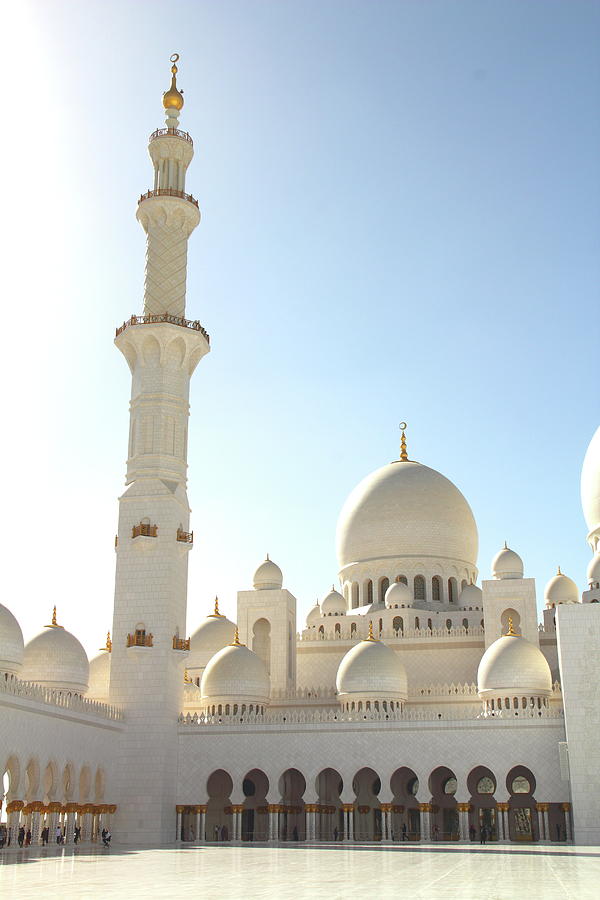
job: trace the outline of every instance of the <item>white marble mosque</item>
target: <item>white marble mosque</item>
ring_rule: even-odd
[[[217,600],[204,619],[187,627],[187,566],[193,540],[187,494],[187,432],[190,377],[210,347],[209,334],[198,321],[186,319],[187,242],[200,219],[197,201],[186,191],[186,174],[194,152],[192,137],[178,127],[183,97],[176,85],[177,57],[172,57],[172,87],[162,96],[167,123],[149,136],[154,186],[139,198],[137,217],[147,236],[144,308],[117,329],[115,342],[130,369],[132,380],[126,488],[120,499],[112,637],[92,661],[56,614],[26,646],[14,612],[0,605],[0,832],[15,843],[21,828],[38,845],[45,826],[72,842],[76,826],[84,843],[97,841],[101,827],[110,827],[117,842],[153,845],[214,842],[399,842],[479,840],[483,828],[489,841],[600,844],[600,651],[600,428],[593,436],[582,466],[582,499],[592,557],[583,596],[570,576],[550,567],[542,622],[538,622],[535,580],[526,576],[526,563],[513,548],[501,547],[484,577],[478,570],[478,528],[466,497],[447,477],[410,457],[404,430],[398,459],[367,475],[350,493],[340,513],[337,530],[337,576],[302,624],[296,618],[296,599],[276,562],[268,557],[257,566],[250,588],[238,592],[236,623],[220,614]]]

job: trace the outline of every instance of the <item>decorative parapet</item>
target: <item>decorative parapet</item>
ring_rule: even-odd
[[[128,634],[126,644],[127,648],[134,647],[153,647],[153,634],[139,631],[133,634]]]
[[[263,725],[289,726],[319,724],[361,724],[367,722],[389,723],[396,722],[459,721],[483,721],[493,726],[493,721],[503,719],[501,714],[487,718],[478,710],[476,715],[469,716],[464,710],[443,710],[405,709],[402,711],[386,711],[347,712],[339,710],[293,710],[284,712],[268,711],[261,715],[255,713],[212,715],[206,713],[180,714],[178,721],[181,726],[240,726],[256,724]],[[529,720],[550,719],[563,719],[562,710],[538,709],[525,712],[517,718],[510,716],[505,717],[503,721],[513,721],[525,723]]]
[[[173,639],[173,650],[188,651],[190,650],[190,638],[184,639],[174,636]]]
[[[290,701],[305,700],[321,700],[319,699],[334,700],[337,698],[337,690],[333,687],[316,687],[299,688],[295,690],[276,689],[272,691],[271,700],[286,700]]]
[[[157,538],[158,528],[156,524],[152,525],[145,523],[140,523],[132,527],[132,538],[134,539],[141,536]]]
[[[149,190],[144,194],[141,195],[138,201],[138,205],[149,198],[155,197],[166,196],[176,197],[185,200],[198,208],[199,205],[197,200],[192,195],[180,190],[172,188],[156,188],[158,189]]]
[[[159,314],[139,315],[133,315],[120,326],[116,330],[115,337],[117,337],[130,326],[153,324],[170,324],[200,332],[209,344],[210,342],[210,336],[198,320],[189,320],[183,317],[170,314],[171,313],[157,313]]]
[[[81,695],[67,691],[63,691],[39,685],[33,682],[23,681],[12,675],[5,674],[0,676],[0,694],[6,694],[53,706],[93,715],[116,721],[122,721],[124,717],[122,709],[118,707],[82,697]]]
[[[193,531],[189,533],[184,531],[181,529],[177,529],[176,536],[176,541],[184,543],[193,544]]]
[[[466,628],[462,626],[449,629],[445,627],[431,629],[425,628],[418,629],[404,628],[404,630],[386,629],[374,632],[378,638],[385,641],[400,641],[409,639],[436,640],[484,638],[485,634],[484,628],[477,626]],[[318,642],[322,641],[331,642],[350,641],[355,642],[364,638],[367,633],[367,627],[362,623],[353,631],[351,627],[352,623],[347,626],[343,625],[343,617],[330,617],[320,626],[315,626],[303,630],[298,637],[301,642]],[[339,631],[335,631],[336,623],[341,626]],[[318,631],[323,626],[323,632]]]
[[[165,128],[161,129],[156,129],[150,136],[149,141],[151,142],[162,137],[177,137],[185,140],[193,146],[193,140],[189,133],[175,128]]]
[[[478,697],[478,691],[477,684],[473,683],[456,684],[454,683],[433,684],[417,687],[410,691],[410,697],[412,701],[425,700],[432,698],[443,698],[454,697],[459,698],[464,696],[469,697]]]

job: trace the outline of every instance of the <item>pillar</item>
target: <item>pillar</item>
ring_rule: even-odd
[[[565,825],[566,831],[565,838],[568,843],[572,841],[571,814],[571,805],[568,801],[562,804],[562,808],[564,812],[565,820]]]
[[[392,840],[391,831],[391,803],[381,803],[382,823],[382,841],[388,841]]]
[[[244,808],[243,805],[232,805],[233,823],[233,841],[238,843],[243,838],[241,834],[242,830],[241,826],[242,822],[242,813]]]
[[[429,818],[431,809],[431,805],[428,803],[419,803],[420,818],[421,828],[420,826],[421,837],[421,841],[430,841],[431,838],[430,833],[430,820]]]
[[[183,806],[178,805],[176,808],[176,834],[175,839],[176,843],[180,843],[181,841],[182,818],[183,812]]]
[[[544,841],[548,840],[547,835],[547,804],[541,803],[536,803],[536,809],[538,820],[538,832],[540,841]],[[546,815],[544,812],[544,807],[546,810]]]
[[[306,822],[306,839],[309,841],[315,841],[315,824],[316,804],[305,804]]]
[[[278,813],[278,807],[273,804],[269,804],[268,808],[269,822],[269,832],[268,841],[273,842],[278,840],[278,821],[277,817]]]
[[[496,806],[498,813],[498,840],[505,841],[509,839],[507,823],[507,814],[509,806],[508,802],[497,802]]]
[[[470,808],[470,803],[466,802],[461,802],[456,804],[459,815],[459,836],[461,841],[469,841],[469,824],[468,815]]]

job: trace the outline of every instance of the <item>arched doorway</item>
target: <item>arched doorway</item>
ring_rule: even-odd
[[[496,789],[496,780],[491,770],[483,766],[479,766],[472,770],[467,779],[467,785],[470,795],[469,828],[469,835],[471,840],[481,840],[484,827],[486,840],[496,841],[499,837],[498,830],[496,801],[494,796]]]
[[[232,838],[232,815],[230,795],[233,789],[233,783],[229,774],[221,768],[210,775],[207,782],[207,789],[208,797],[205,828],[207,841],[226,841]]]
[[[458,811],[455,797],[457,789],[457,780],[454,772],[445,766],[441,766],[434,770],[429,777],[429,787],[431,794],[431,820],[430,824],[432,840],[458,840],[460,836]]]
[[[344,836],[344,826],[341,793],[343,789],[343,781],[339,772],[331,768],[326,768],[319,773],[316,779],[316,789],[319,807],[316,820],[316,840],[333,841],[336,836],[340,837]]]
[[[409,840],[415,841],[420,840],[420,813],[417,795],[419,788],[419,781],[414,771],[406,767],[402,767],[394,772],[390,781],[390,785],[393,795],[391,819],[392,840],[400,841]]]
[[[296,769],[292,768],[285,771],[279,780],[279,788],[282,810],[282,818],[280,822],[280,840],[297,841],[306,840],[305,807],[303,797],[306,787],[306,782],[303,775]]]
[[[354,840],[373,841],[378,841],[382,839],[382,819],[381,806],[378,796],[381,790],[381,782],[379,777],[373,769],[366,767],[358,771],[354,777],[352,786],[355,795],[354,806]]]
[[[258,769],[254,769],[247,773],[242,782],[242,788],[245,799],[243,805],[241,824],[241,841],[268,841],[268,811],[267,796],[269,788],[269,782],[265,773]]]
[[[506,786],[510,795],[509,800],[508,818],[509,836],[511,841],[523,842],[538,841],[539,837],[536,803],[534,795],[536,784],[535,778],[529,769],[523,766],[516,766],[507,774]]]

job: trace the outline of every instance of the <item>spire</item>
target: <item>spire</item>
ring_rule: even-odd
[[[373,623],[371,619],[369,622],[369,626],[368,637],[365,639],[370,642],[376,642],[376,638],[374,637],[373,628]]]
[[[236,624],[234,639],[230,646],[244,646],[240,643],[239,636],[239,630]]]
[[[99,649],[102,651],[112,652],[112,642],[110,632],[109,630],[107,633],[106,641],[106,645],[102,648]]]
[[[505,539],[504,545],[504,549],[509,549],[508,546],[507,542]]]
[[[400,454],[400,461],[409,461],[407,450],[405,430],[407,426],[406,422],[401,422],[399,426],[401,431]]]
[[[53,610],[51,624],[45,627],[56,628],[61,628],[64,626],[60,626],[57,622],[57,609],[56,604],[53,608]]]
[[[171,70],[172,76],[170,89],[163,93],[163,106],[167,113],[166,123],[168,127],[176,128],[178,123],[179,114],[184,104],[183,92],[178,90],[176,82],[176,77],[178,70],[176,63],[179,59],[179,54],[175,53],[169,58],[172,64]]]
[[[214,612],[207,617],[221,618],[225,616],[219,612],[219,605],[218,596],[215,596],[214,607]]]
[[[563,575],[563,572],[562,574],[560,566],[559,564],[557,571],[557,575]]]
[[[513,625],[513,621],[512,617],[508,617],[508,630],[505,636],[520,636],[514,630]]]
[[[186,684],[190,684],[192,683],[192,679],[189,674],[187,667],[186,667],[184,671],[184,683]]]

